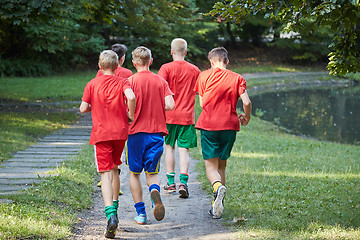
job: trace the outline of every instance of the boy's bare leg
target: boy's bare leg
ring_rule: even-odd
[[[160,185],[158,184],[160,184],[160,180],[158,174],[150,174],[146,173],[146,179],[148,187],[149,187],[154,184]]]
[[[221,176],[218,170],[219,170],[219,163],[220,159],[218,158],[212,158],[210,159],[206,159],[205,162],[206,171],[208,180],[209,180],[210,184],[214,184],[213,183],[218,181],[221,182]]]
[[[227,160],[220,160],[219,158],[218,171],[219,175],[220,174],[221,178],[221,182],[224,186],[225,185],[226,179],[226,168]]]
[[[119,193],[118,195],[120,188],[120,180],[118,172],[118,167],[116,164],[113,172],[112,170],[113,174],[113,180],[112,184],[113,190],[113,200],[118,200],[119,198]]]
[[[102,183],[101,187],[102,193],[103,198],[105,207],[113,205],[113,187],[112,185],[114,173],[112,172],[117,172],[117,168],[114,168],[113,170],[105,172],[101,172],[101,179]]]
[[[174,172],[175,170],[175,161],[174,154],[175,148],[170,145],[165,145],[165,158],[166,172],[169,173]]]
[[[130,172],[130,178],[129,183],[130,181],[130,187],[133,198],[135,203],[142,202],[143,202],[142,189],[140,178],[140,174],[137,174]]]
[[[189,164],[189,149],[187,148],[178,148],[179,154],[179,165],[180,173],[184,173],[188,174]]]

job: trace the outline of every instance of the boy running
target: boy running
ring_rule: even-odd
[[[172,110],[174,106],[173,94],[165,80],[159,76],[151,72],[149,68],[153,60],[151,57],[151,51],[145,47],[139,46],[132,53],[133,63],[138,72],[130,77],[129,80],[136,96],[136,107],[134,121],[130,126],[129,131],[129,136],[127,144],[128,150],[128,164],[130,172],[130,187],[135,204],[137,215],[135,218],[137,224],[147,224],[147,217],[143,200],[142,191],[142,187],[140,179],[140,173],[145,170],[146,179],[154,209],[153,213],[156,220],[161,221],[165,215],[165,208],[161,200],[160,193],[160,181],[158,175],[161,156],[163,152],[163,147],[164,141],[163,136],[168,134],[166,127],[165,110]]]
[[[173,60],[172,62],[162,65],[158,73],[162,77],[168,82],[170,88],[174,93],[174,100],[176,104],[174,110],[166,112],[166,118],[167,128],[169,135],[165,136],[165,140],[166,148],[165,157],[167,184],[164,189],[169,192],[176,192],[175,175],[175,160],[174,155],[176,141],[177,143],[179,154],[179,167],[180,173],[179,198],[188,198],[189,194],[188,189],[189,149],[197,146],[197,141],[195,129],[195,112],[194,108],[195,104],[195,96],[196,94],[194,90],[195,84],[200,71],[195,65],[191,64],[184,60],[187,52],[187,42],[181,38],[176,38],[171,43],[171,53]]]
[[[123,63],[124,63],[126,54],[127,48],[125,45],[116,43],[118,44],[112,44],[111,50],[115,52],[118,56],[119,60],[117,69],[115,71],[115,76],[121,77],[123,78],[127,78],[133,75],[132,71],[128,69],[122,67]],[[120,173],[121,171],[119,167],[118,169],[119,181],[116,180],[118,179],[114,179],[113,184],[115,189],[119,188],[119,195],[122,195],[122,191],[120,189]],[[100,68],[97,73],[96,77],[102,76],[103,74]],[[125,157],[124,151],[122,154],[122,161],[124,161]],[[101,188],[101,181],[96,185]]]
[[[125,142],[128,137],[128,124],[134,120],[135,96],[127,79],[114,76],[118,63],[118,57],[116,53],[110,50],[106,50],[101,53],[99,59],[99,66],[103,74],[102,76],[92,79],[85,87],[80,108],[80,112],[85,113],[91,111],[93,125],[89,144],[94,145],[95,155],[95,162],[97,167],[97,171],[101,173],[101,178],[102,184],[101,188],[105,207],[105,214],[108,220],[107,228],[105,233],[105,237],[110,238],[114,238],[116,229],[118,225],[118,219],[117,212],[118,206],[119,188],[113,190],[113,179],[118,179],[117,166],[121,164],[121,154],[123,150]],[[126,111],[125,101],[127,101],[127,105],[129,112]]]
[[[202,107],[202,111],[198,119],[195,127],[201,131],[201,141],[202,153],[206,169],[207,177],[213,188],[214,196],[212,207],[209,212],[214,218],[221,218],[223,211],[223,201],[226,192],[225,181],[226,161],[229,157],[236,138],[236,132],[240,130],[239,123],[239,119],[242,126],[246,126],[250,119],[251,103],[246,90],[246,82],[244,78],[238,74],[226,69],[229,62],[227,49],[220,47],[211,50],[207,56],[211,64],[211,69],[201,72],[199,76],[194,90],[199,93],[200,106]],[[244,114],[237,115],[236,108],[239,97],[242,99]]]

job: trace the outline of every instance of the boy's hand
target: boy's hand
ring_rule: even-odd
[[[128,123],[131,124],[133,121],[134,123],[134,115],[130,116],[129,112],[127,112],[128,119]]]
[[[239,118],[240,122],[240,123],[242,126],[246,126],[249,122],[250,120],[250,116],[246,116],[245,114],[240,114]]]

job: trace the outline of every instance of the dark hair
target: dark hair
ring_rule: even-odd
[[[208,58],[209,60],[212,59],[216,61],[221,61],[226,64],[226,63],[228,60],[228,51],[223,47],[219,47],[212,49],[208,54]]]
[[[125,45],[121,44],[114,44],[114,46],[113,44],[111,48],[112,50],[112,51],[116,52],[119,58],[119,59],[125,55],[127,50],[127,47]]]

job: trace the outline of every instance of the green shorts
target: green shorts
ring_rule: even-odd
[[[196,133],[194,125],[183,125],[171,124],[167,124],[167,129],[169,134],[165,137],[165,144],[169,145],[173,147],[175,146],[175,142],[177,141],[177,146],[183,148],[192,148],[197,147],[197,140]]]
[[[201,129],[201,145],[203,158],[204,160],[218,157],[222,160],[227,160],[230,156],[231,151],[236,138],[236,134],[237,132],[238,131],[234,130],[209,131]]]

